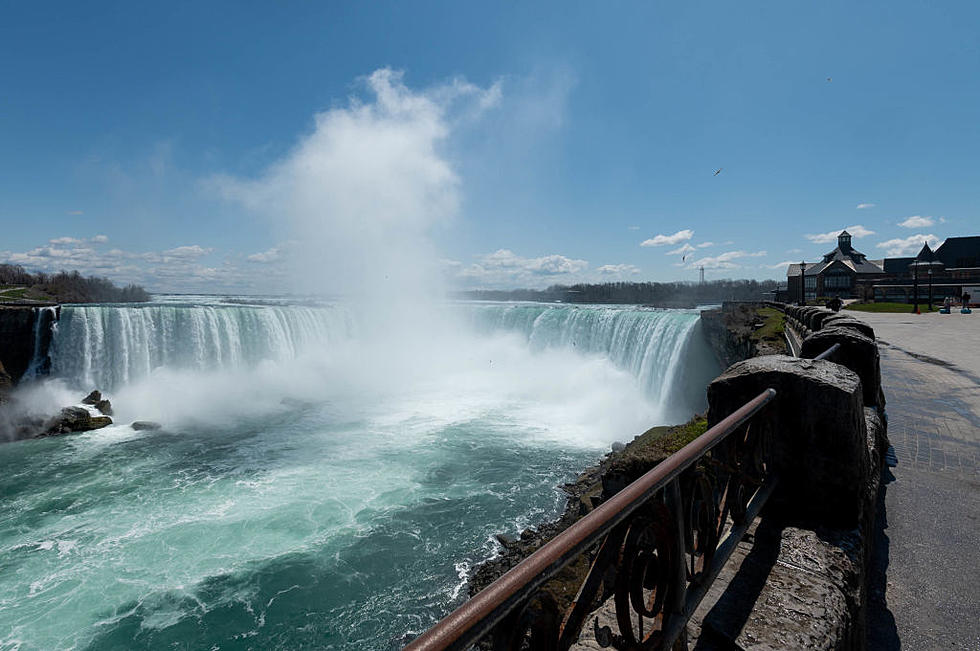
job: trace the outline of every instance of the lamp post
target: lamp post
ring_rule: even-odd
[[[932,312],[933,304],[933,293],[932,286],[933,266],[931,262],[927,270],[929,286],[929,303],[928,310]]]
[[[912,312],[915,313],[919,312],[918,305],[918,284],[917,286],[918,279],[917,275],[918,269],[918,262],[912,263],[914,283],[913,290],[913,308]]]
[[[805,260],[802,260],[800,267],[801,272],[800,274],[801,278],[800,283],[800,297],[799,306],[806,306],[805,293]]]

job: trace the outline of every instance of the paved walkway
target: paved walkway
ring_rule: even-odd
[[[873,325],[879,338],[889,434],[893,447],[892,467],[886,470],[884,503],[876,543],[876,565],[869,610],[870,649],[980,649],[980,310],[971,315],[913,315],[853,313]]]
[[[918,355],[922,355],[954,365],[980,379],[980,308],[968,315],[961,314],[957,311],[949,315],[941,315],[937,312],[919,314],[869,313],[854,311],[843,312],[868,322],[875,330],[880,341]]]

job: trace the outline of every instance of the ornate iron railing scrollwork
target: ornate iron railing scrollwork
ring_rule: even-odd
[[[666,649],[685,639],[686,623],[772,490],[776,480],[769,466],[769,440],[772,434],[763,422],[751,418],[777,395],[775,390],[768,389],[583,517],[408,645],[408,651],[464,649],[485,638],[492,638],[494,651],[540,650],[564,651],[574,644],[602,599],[612,594],[618,631],[593,620],[591,628],[600,645],[625,651]],[[541,587],[582,553],[590,553],[592,563],[573,603],[562,614],[555,599]]]

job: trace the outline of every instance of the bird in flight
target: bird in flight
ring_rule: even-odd
[[[831,77],[827,77],[826,81],[828,82],[832,82],[832,78]]]
[[[719,168],[714,172],[714,176],[716,176],[720,174],[723,168]]]

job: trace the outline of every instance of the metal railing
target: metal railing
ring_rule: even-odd
[[[818,360],[828,360],[833,355],[840,349],[841,345],[840,343],[835,343],[822,353],[818,355],[813,359]]]
[[[577,641],[590,613],[611,595],[614,599],[618,632],[593,622],[593,631],[600,646],[621,649],[665,649],[686,638],[686,624],[711,584],[774,489],[776,479],[769,464],[770,421],[751,419],[777,395],[769,388],[584,516],[407,646],[408,651],[465,649],[483,639],[491,639],[495,650],[519,649],[527,643],[534,650],[566,650]],[[542,587],[581,554],[590,554],[591,566],[573,602],[562,613],[554,596]]]

